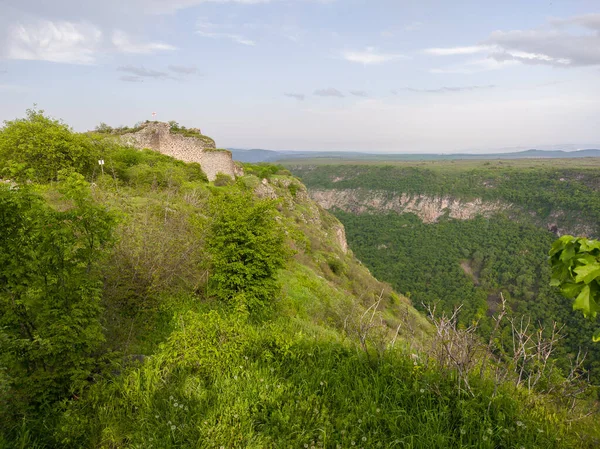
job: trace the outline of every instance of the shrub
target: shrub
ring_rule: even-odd
[[[63,169],[72,169],[87,176],[91,175],[97,164],[98,153],[91,138],[85,135],[73,133],[69,127],[61,122],[45,116],[42,110],[28,109],[26,118],[7,121],[0,131],[0,170],[5,171],[12,161],[23,165],[29,171],[26,176],[31,176],[33,180],[44,182],[57,179],[59,171]]]
[[[66,211],[57,211],[47,206],[41,198],[24,187],[16,189],[0,188],[0,265],[2,269],[0,273],[0,366],[7,369],[8,396],[0,399],[8,399],[11,406],[0,412],[0,418],[8,418],[5,413],[17,414],[32,406],[48,405],[80,390],[99,360],[97,351],[104,338],[100,321],[101,285],[95,271],[104,249],[110,243],[114,219],[103,208],[93,203],[90,197],[89,186],[80,174],[68,174],[60,186],[65,200],[72,204]]]
[[[215,195],[210,202],[212,221],[207,242],[207,246],[212,258],[212,274],[211,283],[215,296],[226,301],[239,300],[252,309],[266,304],[276,294],[278,287],[276,280],[277,271],[284,265],[288,254],[285,244],[283,227],[276,218],[277,214],[275,200],[257,200],[251,193],[237,190]]]
[[[216,177],[214,183],[215,186],[226,186],[233,185],[235,181],[229,176],[223,173],[220,172],[216,174]]]

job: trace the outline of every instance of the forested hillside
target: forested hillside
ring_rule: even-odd
[[[445,317],[433,314],[429,320],[415,310],[408,299],[377,279],[346,249],[341,223],[311,200],[304,185],[281,166],[245,165],[245,176],[234,179],[222,175],[209,184],[199,164],[187,164],[152,151],[129,148],[102,135],[75,133],[66,125],[32,109],[25,118],[7,122],[0,131],[0,418],[0,448],[152,448],[391,447],[572,448],[597,447],[600,435],[594,389],[582,380],[580,371],[544,369],[529,360],[530,351],[522,364],[510,364],[521,357],[502,353]],[[478,240],[459,254],[473,262],[473,271],[484,283],[494,282],[496,274],[483,275],[474,254],[483,243]],[[414,260],[413,272],[429,270],[438,262]],[[519,284],[524,289],[543,289],[537,279]],[[413,298],[421,281],[418,277],[411,292]],[[350,222],[351,237],[361,235]],[[401,241],[383,241],[377,244],[394,245]]]
[[[358,257],[381,279],[389,282],[399,291],[409,296],[418,309],[437,302],[447,313],[462,305],[460,319],[465,325],[478,320],[481,334],[487,337],[494,325],[493,314],[500,308],[501,295],[506,299],[512,318],[524,317],[548,333],[555,322],[563,327],[563,337],[555,354],[558,363],[566,370],[580,350],[587,355],[586,367],[590,370],[592,382],[597,383],[600,375],[600,348],[592,342],[593,324],[572,312],[570,301],[561,296],[557,289],[550,287],[550,270],[547,253],[557,234],[551,231],[597,236],[600,219],[600,163],[594,159],[577,161],[510,161],[449,162],[385,165],[333,165],[327,164],[291,165],[292,170],[307,184],[312,196],[323,201],[345,225],[350,246]],[[511,337],[507,326],[504,338]],[[404,201],[393,201],[404,194]]]

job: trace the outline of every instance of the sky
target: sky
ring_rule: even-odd
[[[418,153],[480,152],[565,145],[586,147],[600,144],[600,0],[450,0],[51,0],[0,0],[0,121],[22,117],[34,105],[82,132],[103,122],[116,127],[150,119],[173,120],[213,137],[219,147],[276,149]]]

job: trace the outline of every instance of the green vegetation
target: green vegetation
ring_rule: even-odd
[[[593,380],[600,372],[600,348],[592,343],[589,337],[592,331],[591,323],[579,316],[574,316],[560,294],[550,286],[551,271],[546,254],[554,239],[553,235],[530,224],[521,224],[501,216],[463,221],[446,219],[436,224],[425,224],[413,214],[357,215],[336,211],[335,215],[345,224],[348,240],[357,257],[369,267],[377,278],[389,281],[396,290],[409,296],[417,308],[424,309],[424,305],[438,304],[448,314],[461,305],[460,322],[466,325],[478,320],[481,334],[487,339],[494,326],[493,314],[497,313],[503,295],[510,309],[509,318],[528,317],[534,323],[550,332],[554,321],[564,325],[563,338],[554,354],[561,368],[568,371],[573,356],[581,348],[588,353],[587,368],[591,370]],[[503,337],[510,338],[508,326]]]
[[[591,240],[569,236],[563,236],[555,242],[550,252],[550,260],[553,270],[551,284],[560,288],[562,294],[568,298],[574,298],[573,309],[581,311],[586,318],[594,320],[600,309],[600,262],[600,242],[596,240]],[[594,342],[600,341],[600,330],[596,330],[593,338]]]
[[[69,132],[74,138],[93,143],[99,157],[105,159],[104,173],[96,168],[61,167],[57,175],[38,169],[34,176],[20,154],[45,143],[43,132],[30,134],[22,148],[9,154],[12,161],[25,166],[24,176],[0,184],[0,271],[0,447],[147,448],[383,447],[572,448],[597,447],[600,431],[596,416],[584,417],[592,405],[584,400],[566,409],[559,400],[562,394],[542,395],[496,377],[500,364],[475,360],[468,371],[446,363],[447,357],[437,350],[434,326],[417,313],[406,299],[375,279],[351,254],[344,254],[337,239],[340,222],[309,200],[301,182],[281,174],[272,174],[268,184],[277,200],[260,199],[257,192],[263,181],[251,174],[222,187],[209,184],[197,164],[187,164],[156,153],[121,147],[112,141]],[[10,136],[21,123],[8,122],[0,134]],[[6,153],[0,153],[0,164],[8,165]],[[46,127],[59,126],[48,118]]]
[[[285,234],[282,225],[276,220],[277,216],[273,201],[268,199],[255,202],[252,193],[241,191],[235,191],[212,196],[210,203],[210,211],[213,218],[210,228],[207,250],[211,256],[212,274],[211,280],[212,290],[218,298],[236,303],[237,307],[246,308],[252,311],[265,306],[275,297],[279,286],[276,277],[278,271],[285,265],[286,259]]]
[[[600,230],[600,172],[599,168],[573,168],[560,160],[541,164],[521,161],[509,163],[503,161],[476,163],[471,161],[412,164],[377,165],[373,164],[349,165],[297,165],[292,167],[293,173],[301,178],[309,188],[382,190],[394,193],[423,194],[452,197],[468,200],[479,198],[485,201],[502,201],[516,206],[515,214],[521,212],[539,225],[551,220],[560,226],[570,228],[585,223],[591,228],[591,233],[597,234]]]

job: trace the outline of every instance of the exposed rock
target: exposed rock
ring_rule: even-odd
[[[339,190],[334,189],[330,190],[311,190],[310,195],[316,202],[326,209],[337,208],[344,211],[359,214],[365,213],[394,211],[400,213],[414,213],[425,223],[434,223],[447,214],[451,218],[462,220],[472,219],[479,215],[490,216],[497,212],[509,210],[513,207],[509,204],[498,201],[492,202],[485,202],[480,199],[469,201],[460,200],[455,198],[424,195],[395,194],[385,191],[355,189]]]

